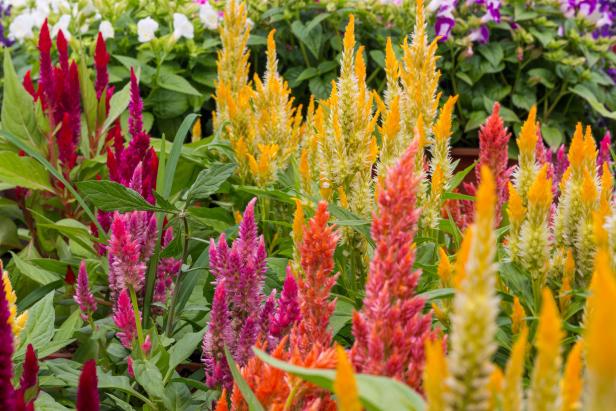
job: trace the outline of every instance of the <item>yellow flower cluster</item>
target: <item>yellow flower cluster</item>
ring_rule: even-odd
[[[214,117],[214,128],[223,127],[222,136],[229,140],[233,148],[239,167],[239,174],[244,182],[253,182],[262,187],[267,186],[275,180],[278,171],[286,168],[290,158],[298,149],[302,135],[302,123],[301,108],[294,108],[290,89],[278,72],[278,63],[274,38],[275,30],[270,31],[267,41],[267,60],[266,71],[262,79],[254,75],[254,88],[248,81],[249,66],[247,61],[249,54],[246,44],[249,33],[247,26],[245,4],[236,5],[235,1],[231,1],[226,6],[224,23],[220,33],[223,47],[218,56],[218,80],[215,97],[217,105]]]
[[[8,305],[9,311],[9,319],[8,321],[12,328],[14,337],[16,339],[24,328],[28,319],[28,315],[27,311],[17,315],[17,308],[16,304],[17,298],[9,278],[8,271],[3,271],[0,263],[0,269],[2,273],[3,288]]]

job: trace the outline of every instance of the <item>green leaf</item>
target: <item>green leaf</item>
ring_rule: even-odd
[[[464,131],[467,132],[471,131],[480,127],[488,116],[486,112],[484,111],[475,111],[470,114],[470,115],[465,126],[465,127]]]
[[[111,211],[115,210],[123,212],[138,210],[147,211],[164,211],[164,210],[149,203],[138,193],[116,182],[105,180],[97,181],[95,179],[76,183],[78,189],[84,196],[84,198],[90,201],[99,209],[105,211]]]
[[[603,104],[599,102],[591,90],[590,90],[585,86],[581,84],[577,84],[575,87],[569,88],[569,91],[581,97],[586,100],[591,107],[598,113],[604,117],[616,120],[616,111],[612,112],[608,110]]]
[[[130,98],[130,82],[120,91],[115,93],[110,100],[110,104],[109,113],[107,118],[103,126],[102,134],[109,129],[120,115],[125,112],[129,104]],[[104,138],[100,140],[104,142]]]
[[[311,92],[315,97],[319,99],[323,99],[327,98],[330,92],[330,85],[323,78],[319,77],[315,77],[309,80],[309,88]]]
[[[149,396],[156,398],[163,398],[164,390],[163,378],[158,368],[151,362],[147,360],[135,360],[133,363],[135,378],[140,385],[145,389]]]
[[[53,290],[28,310],[28,319],[24,328],[20,334],[20,345],[18,350],[16,350],[15,357],[20,358],[24,355],[26,345],[31,343],[37,352],[44,350],[52,339],[54,334],[55,312],[53,301],[54,294]]]
[[[357,374],[356,379],[360,401],[365,408],[370,411],[410,410],[421,411],[425,410],[425,403],[421,396],[406,385],[398,381],[385,377],[362,374]],[[256,356],[273,367],[277,368],[299,377],[318,386],[333,392],[333,386],[336,374],[335,370],[308,368],[296,366],[277,359],[256,348],[253,348]]]
[[[336,224],[343,224],[351,227],[351,228],[364,236],[373,247],[374,243],[371,237],[370,230],[370,221],[362,219],[351,212],[345,209],[334,204],[328,204],[328,210],[332,216],[336,217]]]
[[[86,64],[86,60],[84,55],[81,55],[78,63],[80,90],[83,109],[89,133],[94,133],[97,125],[97,116],[98,102],[96,96],[96,91],[94,85],[91,80],[89,71]],[[88,142],[88,138],[84,138],[83,141]]]
[[[336,300],[336,306],[333,314],[330,319],[329,326],[334,336],[347,324],[351,322],[354,308],[352,304],[348,302],[341,299]]]
[[[193,200],[206,198],[217,192],[221,185],[231,177],[236,169],[236,165],[232,163],[228,163],[226,164],[214,164],[209,168],[200,172],[195,181],[189,189],[186,195],[188,204]]]
[[[539,83],[550,89],[555,86],[555,77],[552,71],[544,68],[536,68],[528,71],[529,81],[529,85],[535,85]]]
[[[75,331],[82,327],[83,321],[81,318],[81,310],[75,310],[63,323],[58,329],[55,334],[53,340],[58,341],[68,340],[72,338]]]
[[[250,411],[265,411],[265,410],[242,376],[236,364],[227,347],[225,347],[225,356],[234,380],[240,391],[244,399],[248,405]]]
[[[45,270],[33,264],[28,261],[24,260],[17,254],[12,253],[12,258],[17,268],[21,273],[39,284],[46,285],[55,281],[61,277],[55,273]]]
[[[0,151],[0,182],[35,190],[43,190],[51,192],[53,191],[50,183],[49,176],[44,167],[34,159],[29,157],[20,157],[17,153],[10,151]]]
[[[169,372],[172,373],[179,364],[180,364],[191,355],[202,340],[205,328],[202,331],[194,333],[188,333],[181,337],[178,342],[169,349]]]
[[[23,311],[27,309],[46,295],[52,291],[61,287],[65,284],[64,279],[60,279],[45,285],[36,289],[29,294],[25,297],[18,300],[17,303],[18,311]]]
[[[184,141],[194,122],[198,115],[196,114],[191,114],[185,117],[177,132],[172,145],[171,151],[167,160],[165,171],[164,186],[160,188],[162,196],[166,199],[168,199],[171,193],[173,180],[181,152]]]
[[[2,128],[6,131],[16,136],[24,141],[29,141],[32,146],[36,147],[40,144],[42,139],[37,129],[33,99],[23,87],[20,80],[18,78],[10,55],[9,48],[5,48],[3,68],[4,79],[3,100],[1,115]]]
[[[451,192],[452,191],[460,185],[464,179],[474,168],[476,164],[477,163],[473,163],[461,171],[456,173],[452,178],[450,184],[448,184],[448,188]]]
[[[169,90],[174,91],[185,94],[196,96],[201,96],[201,93],[197,90],[184,78],[178,75],[171,73],[161,73],[158,79],[158,85],[162,88]]]
[[[497,42],[490,42],[490,43],[483,45],[477,47],[478,52],[487,60],[489,61],[492,66],[498,66],[501,61],[502,61],[504,57],[504,53],[501,45]]]
[[[319,71],[315,68],[313,67],[309,67],[304,69],[294,81],[295,84],[298,85],[305,80],[312,79],[310,78],[316,77],[319,75]]]

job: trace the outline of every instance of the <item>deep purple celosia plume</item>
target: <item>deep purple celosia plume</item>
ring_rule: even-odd
[[[39,394],[38,381],[38,375],[39,369],[38,360],[32,344],[28,344],[23,365],[23,371],[20,380],[20,387],[16,394],[17,411],[34,411],[34,402]]]
[[[203,355],[202,360],[205,367],[206,384],[211,387],[222,385],[228,389],[232,387],[232,380],[224,352],[224,347],[229,339],[230,329],[229,316],[225,286],[225,281],[221,278],[216,287],[211,308],[210,320],[207,331],[204,336],[202,348]]]
[[[85,260],[82,260],[80,264],[74,298],[75,302],[79,305],[81,312],[81,318],[85,321],[87,321],[90,315],[95,312],[97,308],[97,304],[93,294],[89,288],[88,274],[87,272]]]
[[[143,103],[139,91],[139,85],[133,68],[131,68],[130,75],[130,85],[131,97],[128,108],[129,112],[129,133],[134,138],[143,131],[143,127],[142,113],[143,107]]]
[[[114,308],[113,318],[115,325],[121,330],[116,334],[124,347],[131,349],[134,341],[137,335],[135,317],[128,292],[125,288],[120,294]]]
[[[267,298],[262,308],[260,316],[260,331],[261,335],[266,336],[270,333],[270,328],[273,319],[276,312],[276,290],[274,289]],[[275,347],[275,344],[270,345]]]
[[[397,165],[388,174],[378,196],[378,212],[373,216],[372,233],[376,246],[367,281],[363,308],[353,316],[353,334],[356,339],[351,351],[351,357],[358,372],[393,377],[406,383],[415,389],[420,390],[425,359],[423,347],[426,339],[431,337],[431,314],[422,314],[425,301],[414,293],[421,273],[413,268],[415,253],[413,242],[420,213],[417,203],[417,195],[420,178],[413,170],[417,144],[413,142]]]
[[[563,143],[559,148],[556,153],[554,165],[554,179],[553,183],[555,188],[557,188],[566,170],[569,166],[569,160],[567,154],[566,148]]]
[[[100,407],[100,403],[98,389],[98,381],[96,371],[96,360],[88,360],[84,365],[79,379],[79,383],[77,391],[76,411],[99,411]]]
[[[172,290],[175,278],[179,272],[182,261],[172,258],[162,258],[159,262],[157,270],[157,276],[154,291],[154,301],[159,302],[165,302],[169,294]],[[163,249],[169,245],[173,238],[173,230],[170,226],[164,233],[162,239],[162,247]]]
[[[110,56],[107,51],[106,46],[102,33],[99,32],[97,39],[95,52],[94,57],[96,76],[95,88],[97,95],[97,99],[100,99],[103,92],[108,85],[109,81],[107,66],[109,62]]]
[[[299,320],[300,316],[300,310],[298,296],[298,288],[297,283],[291,271],[290,267],[287,267],[287,275],[283,287],[276,312],[272,318],[269,329],[271,337],[278,339],[287,333],[295,322]]]
[[[70,117],[68,113],[64,113],[59,132],[57,136],[58,156],[66,176],[75,165],[77,158],[77,148],[74,142]]]
[[[11,381],[13,369],[12,357],[14,345],[12,328],[8,321],[10,316],[8,302],[4,291],[0,288],[0,403],[3,407],[2,409],[8,411],[14,411],[16,406],[14,389]]]

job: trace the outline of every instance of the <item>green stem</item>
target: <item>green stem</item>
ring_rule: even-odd
[[[167,319],[166,333],[168,337],[171,337],[174,328],[174,324],[176,311],[177,300],[178,296],[178,291],[183,277],[181,269],[174,286],[172,300]],[[182,211],[179,216],[182,222],[184,230],[183,237],[183,251],[182,258],[181,262],[183,263],[187,260],[189,248],[188,249],[190,236],[188,222],[184,211]]]
[[[144,343],[144,339],[142,326],[139,312],[137,296],[133,286],[129,284],[129,290],[131,298],[135,320],[137,331],[139,348],[138,346],[139,352],[145,361],[145,354],[142,349]]]

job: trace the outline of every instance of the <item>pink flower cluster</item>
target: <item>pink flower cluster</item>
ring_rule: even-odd
[[[211,387],[222,385],[229,389],[233,385],[224,354],[224,347],[228,348],[237,363],[243,367],[252,355],[252,347],[260,336],[267,341],[276,341],[285,334],[299,317],[299,307],[297,299],[297,285],[293,276],[288,272],[278,305],[275,300],[275,290],[267,300],[263,293],[263,284],[266,267],[266,254],[263,236],[259,236],[254,214],[255,198],[248,204],[239,228],[239,235],[230,248],[223,233],[217,243],[212,239],[210,243],[210,269],[215,278],[216,288],[211,313],[211,319],[203,341],[203,359],[206,375],[206,383]]]
[[[85,261],[82,259],[78,273],[77,284],[74,297],[75,302],[79,305],[81,312],[81,318],[85,321],[87,321],[91,314],[96,311],[97,307],[96,301],[89,287],[88,275]]]

